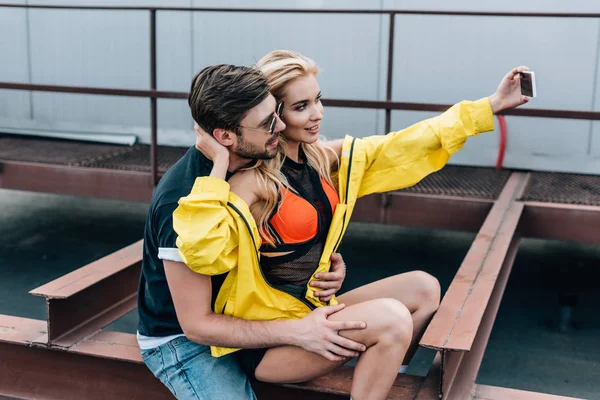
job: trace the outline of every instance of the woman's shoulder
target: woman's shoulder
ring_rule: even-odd
[[[342,147],[344,142],[344,139],[336,139],[332,140],[325,140],[319,141],[319,142],[322,146],[328,150],[330,150],[337,154],[341,154]]]
[[[342,150],[344,139],[326,140],[320,140],[317,143],[322,149],[329,164],[331,172],[336,171],[339,167],[339,161],[341,157]]]
[[[230,177],[228,181],[232,191],[246,202],[250,206],[258,200],[258,195],[256,190],[257,186],[257,178],[255,170],[240,170]]]

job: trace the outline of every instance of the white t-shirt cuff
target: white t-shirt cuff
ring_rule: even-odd
[[[162,260],[165,260],[179,262],[183,262],[180,256],[179,257],[178,249],[176,248],[160,248],[159,246],[158,258]]]

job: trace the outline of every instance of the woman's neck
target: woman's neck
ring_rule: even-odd
[[[285,155],[293,161],[297,163],[299,163],[300,162],[299,157],[299,153],[300,143],[298,142],[288,141],[287,143],[286,141]]]

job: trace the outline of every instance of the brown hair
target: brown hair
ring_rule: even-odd
[[[228,130],[239,134],[238,127],[248,112],[263,101],[269,94],[269,87],[265,76],[259,71],[254,68],[224,64],[205,67],[193,78],[189,95],[188,101],[194,121],[207,132],[211,134],[218,128]]]

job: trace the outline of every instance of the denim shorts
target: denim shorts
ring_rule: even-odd
[[[182,335],[156,348],[141,351],[142,357],[145,363],[152,372],[173,394],[178,400],[229,400],[233,399],[246,400],[257,400],[249,380],[242,370],[234,353],[217,358],[211,356],[210,347],[192,342]]]

